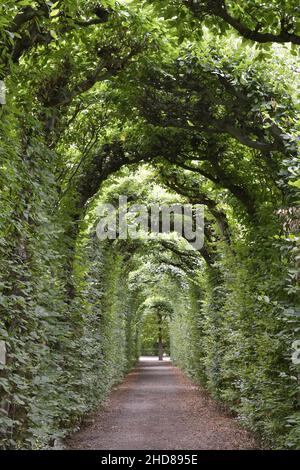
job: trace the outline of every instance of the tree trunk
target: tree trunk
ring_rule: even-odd
[[[158,355],[159,361],[162,361],[163,359],[163,346],[162,329],[162,315],[160,314],[158,314]]]

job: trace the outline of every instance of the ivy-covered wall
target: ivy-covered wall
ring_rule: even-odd
[[[138,352],[135,312],[129,297],[126,293],[128,272],[121,253],[109,244],[101,244],[95,237],[93,229],[90,234],[84,230],[77,243],[73,279],[76,295],[71,299],[66,295],[65,266],[60,240],[63,230],[58,223],[43,225],[45,209],[38,206],[41,222],[34,227],[34,238],[30,238],[31,224],[25,219],[22,226],[13,227],[13,219],[10,219],[11,226],[16,229],[16,235],[8,239],[8,244],[1,245],[3,273],[8,274],[1,286],[1,308],[3,313],[1,319],[1,340],[5,342],[6,354],[6,364],[1,364],[0,383],[2,388],[0,425],[1,448],[29,448],[38,449],[52,446],[55,440],[76,429],[87,412],[102,403],[114,384],[118,382],[137,360]],[[12,250],[19,246],[16,241],[26,240],[26,249],[31,255],[25,254],[25,241],[20,243],[20,251],[26,258],[20,262],[20,252],[7,261],[10,240]]]
[[[296,365],[292,361],[292,346],[299,323],[293,288],[290,279],[287,258],[282,254],[296,249],[292,242],[288,247],[286,240],[280,243],[270,239],[264,239],[257,227],[253,230],[249,229],[245,240],[239,240],[226,251],[226,257],[222,249],[222,259],[213,267],[198,274],[196,293],[194,284],[190,286],[191,309],[175,315],[171,323],[171,354],[175,363],[184,369],[195,382],[207,389],[218,402],[224,405],[234,413],[242,424],[259,435],[265,444],[281,448],[299,448],[300,427],[299,382]]]
[[[238,415],[241,422],[282,448],[300,448],[299,365],[292,363],[292,345],[299,337],[299,24],[294,2],[271,1],[274,8],[263,9],[258,1],[220,2],[167,1],[63,0],[58,2],[29,0],[0,2],[0,442],[3,448],[43,448],[79,425],[82,415],[102,401],[111,388],[134,363],[139,353],[142,313],[158,310],[170,324],[171,351],[175,362]],[[129,203],[205,205],[204,247],[192,251],[185,237],[159,240],[119,240],[100,244],[95,237],[95,208],[98,202],[118,203],[118,195],[127,195]]]

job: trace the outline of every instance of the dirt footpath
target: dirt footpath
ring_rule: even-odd
[[[127,450],[141,449],[146,450],[198,450],[213,449],[217,450],[234,449],[253,449],[258,448],[254,440],[247,432],[240,428],[234,419],[225,415],[217,408],[216,404],[188,380],[183,375],[179,370],[166,361],[162,362],[153,359],[140,361],[138,367],[128,375],[124,382],[115,390],[111,394],[105,405],[91,416],[91,424],[85,426],[66,441],[68,449]]]

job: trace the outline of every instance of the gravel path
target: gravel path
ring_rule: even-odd
[[[220,411],[213,400],[195,386],[176,368],[169,361],[159,362],[155,359],[149,360],[140,360],[138,367],[129,374],[122,384],[113,391],[104,406],[92,415],[89,423],[67,440],[66,444],[68,449],[127,450],[177,450],[197,450],[212,449],[216,450],[237,449],[253,449],[258,448],[253,438],[237,424],[233,418],[227,416]]]

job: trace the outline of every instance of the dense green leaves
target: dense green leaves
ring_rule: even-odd
[[[102,401],[111,388],[134,363],[141,349],[155,354],[158,314],[163,318],[165,343],[176,363],[238,415],[241,422],[281,448],[300,448],[298,366],[292,363],[292,343],[299,338],[299,75],[298,52],[300,22],[297,2],[219,1],[57,1],[6,1],[0,5],[0,78],[7,88],[6,103],[0,107],[0,310],[0,340],[5,346],[5,363],[0,363],[1,411],[1,445],[5,448],[46,448],[78,426],[83,415]],[[130,204],[202,204],[206,207],[205,246],[198,251],[191,250],[186,240],[176,234],[160,239],[118,240],[101,243],[96,239],[97,207],[102,202],[116,203],[119,195],[127,195]]]

